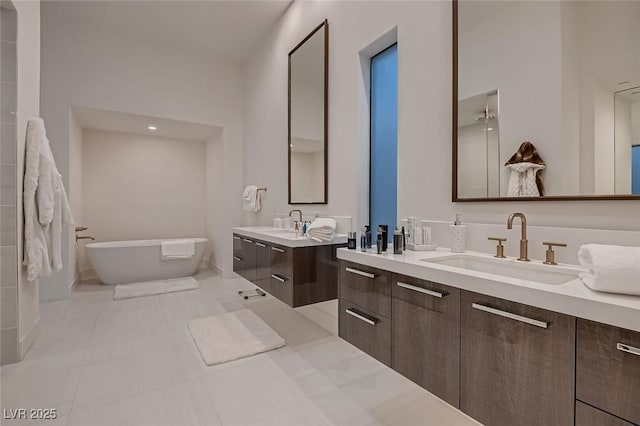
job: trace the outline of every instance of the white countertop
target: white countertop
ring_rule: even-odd
[[[318,246],[338,244],[343,244],[347,243],[347,236],[343,234],[336,234],[332,241],[324,242],[315,241],[304,236],[299,236],[291,229],[276,228],[271,226],[257,226],[255,227],[234,227],[233,232],[237,234],[288,247],[301,247]]]
[[[378,255],[371,249],[367,252],[342,248],[337,251],[338,258],[396,273],[402,274],[447,285],[465,290],[501,298],[512,301],[628,329],[640,332],[640,297],[596,292],[585,286],[579,278],[574,279],[563,284],[546,284],[475,271],[429,262],[423,260],[453,255],[450,250],[440,248],[435,251],[406,251],[401,255],[395,255],[389,252]],[[532,266],[553,270],[555,266],[543,265],[541,261],[531,261]],[[580,267],[573,265],[558,265],[564,270],[581,271]],[[467,252],[466,253],[494,259],[490,254]],[[509,257],[504,262],[518,262],[513,258]]]

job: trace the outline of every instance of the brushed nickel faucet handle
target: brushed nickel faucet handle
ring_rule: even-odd
[[[505,258],[504,253],[504,246],[501,244],[506,241],[506,238],[492,237],[488,237],[488,240],[497,241],[496,251],[496,255],[493,257],[500,258]]]
[[[555,261],[555,253],[553,250],[553,246],[560,247],[567,247],[566,243],[544,242],[542,243],[547,246],[546,254],[544,264],[553,265],[558,265]]]

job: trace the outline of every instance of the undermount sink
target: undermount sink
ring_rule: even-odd
[[[468,254],[459,254],[439,258],[421,259],[421,261],[453,267],[472,271],[486,273],[530,281],[553,285],[563,284],[577,278],[578,276],[578,271],[558,266],[554,266],[537,263],[522,262],[514,259],[502,259],[486,257]]]

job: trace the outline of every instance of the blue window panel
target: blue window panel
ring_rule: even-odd
[[[392,46],[375,56],[371,60],[370,117],[370,209],[370,222],[372,229],[372,236],[374,244],[377,238],[377,226],[384,223],[389,226],[388,240],[392,240],[393,231],[397,224],[397,90],[398,83],[397,62],[397,44]]]
[[[640,195],[640,145],[635,145],[637,146],[632,146],[632,194],[636,195]]]

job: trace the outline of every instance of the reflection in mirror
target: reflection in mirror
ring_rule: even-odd
[[[615,171],[615,189],[617,194],[630,194],[640,195],[640,86],[615,93]]]
[[[634,134],[634,123],[638,123],[637,101],[640,84],[640,52],[637,47],[640,36],[640,1],[464,1],[454,1],[454,41],[457,54],[454,66],[454,90],[457,102],[454,115],[455,131],[454,142],[454,200],[500,199],[517,197],[530,199],[579,197],[634,198],[639,185],[634,186],[633,159],[640,141]],[[540,165],[508,164],[525,141],[537,152]],[[499,113],[492,124],[491,113],[474,124],[482,110],[481,104],[499,92]],[[537,185],[543,192],[536,194],[531,179],[540,180],[544,176],[544,184]],[[531,191],[510,185],[515,181],[528,185]],[[514,180],[515,169],[523,169],[521,178]],[[495,140],[491,136],[488,127],[494,128]]]
[[[321,204],[327,202],[327,179],[326,175],[327,165],[326,105],[327,85],[327,23],[326,20],[289,53],[289,204]]]
[[[500,193],[500,178],[499,174],[500,164],[499,148],[498,91],[493,91],[488,93],[474,96],[459,101],[458,112],[458,170],[459,196],[463,198],[490,197],[498,197]]]

